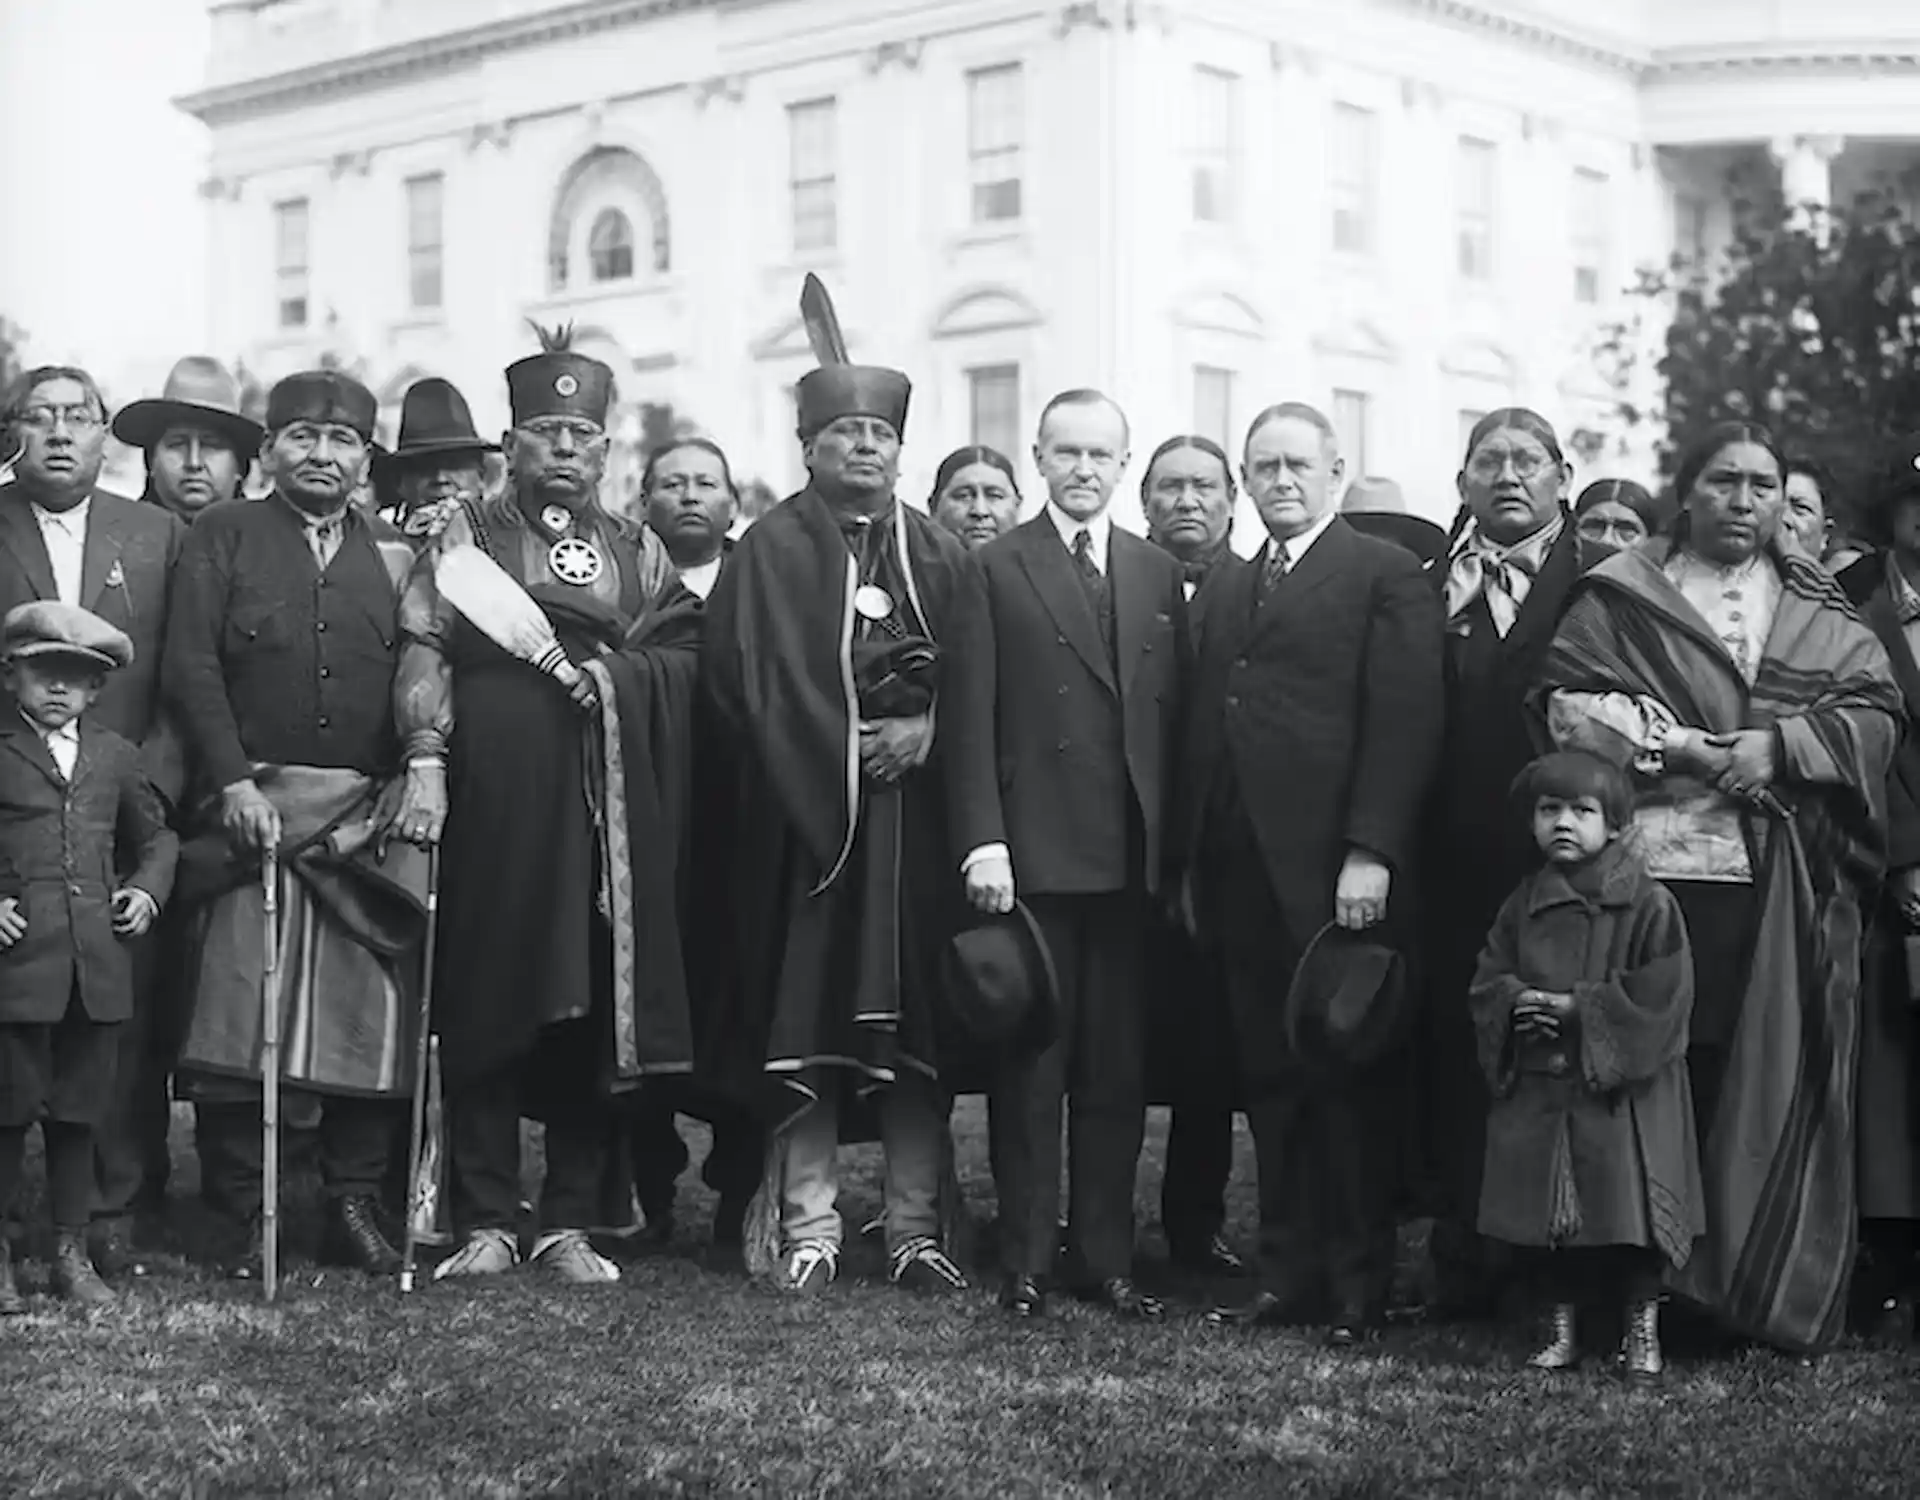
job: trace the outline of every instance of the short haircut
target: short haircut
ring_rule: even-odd
[[[1058,393],[1047,402],[1041,413],[1036,430],[1036,444],[1044,433],[1049,418],[1057,409],[1066,406],[1106,405],[1119,415],[1122,421],[1124,446],[1130,447],[1131,439],[1130,421],[1120,404],[1104,392],[1091,388],[1075,388]]]
[[[712,455],[719,461],[726,486],[731,496],[738,502],[739,490],[732,473],[730,463],[723,449],[715,442],[705,437],[690,435],[674,439],[653,450],[648,456],[642,473],[640,492],[643,498],[650,496],[658,464],[667,456],[682,449],[695,448]]]
[[[1262,429],[1271,423],[1283,420],[1295,420],[1311,425],[1321,434],[1324,447],[1337,455],[1339,448],[1338,434],[1331,420],[1317,408],[1307,403],[1295,401],[1286,401],[1269,406],[1256,415],[1248,427],[1243,443],[1243,454]]]
[[[936,472],[928,507],[930,511],[936,506],[943,492],[960,472],[975,465],[985,465],[1000,471],[1006,478],[1016,499],[1022,497],[1014,466],[1011,460],[997,449],[987,445],[975,444],[957,449],[947,455]]]
[[[1570,799],[1590,797],[1598,802],[1608,828],[1617,832],[1628,827],[1633,814],[1634,794],[1625,771],[1589,751],[1565,750],[1541,756],[1525,767],[1512,786],[1511,796],[1517,808],[1529,819],[1543,796]]]
[[[1221,464],[1227,493],[1230,497],[1237,494],[1231,462],[1218,444],[1211,439],[1198,434],[1182,434],[1168,438],[1155,449],[1144,468],[1140,483],[1140,491],[1143,503],[1147,497],[1155,468],[1160,460],[1172,453],[1184,450],[1194,450],[1212,457]]]
[[[67,380],[81,385],[91,403],[104,420],[109,413],[101,389],[92,375],[78,366],[48,365],[25,370],[8,390],[4,412],[0,417],[9,426],[22,418],[34,390],[41,385],[56,380]]]

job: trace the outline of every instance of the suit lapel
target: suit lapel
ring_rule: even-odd
[[[0,490],[0,544],[15,556],[39,599],[52,600],[58,597],[50,560],[40,528],[32,516],[29,503],[13,485]]]
[[[1299,561],[1283,577],[1276,588],[1258,605],[1257,623],[1263,628],[1279,615],[1292,611],[1315,592],[1342,572],[1353,548],[1355,533],[1337,515]],[[1264,552],[1255,564],[1256,579],[1264,574],[1266,556]],[[1268,548],[1280,545],[1276,540],[1269,539]]]
[[[49,749],[41,735],[19,715],[17,708],[13,713],[17,722],[0,729],[0,743],[41,772],[50,783],[64,793],[69,783],[61,775]],[[76,761],[76,781],[81,765]]]
[[[105,498],[97,494],[91,500],[84,544],[80,602],[85,609],[93,610],[101,593],[115,573],[126,539],[118,525],[111,507],[103,503]]]
[[[1134,545],[1131,537],[1114,528],[1109,533],[1108,576],[1113,596],[1115,640],[1115,655],[1122,694],[1130,683],[1142,655],[1142,650],[1154,612],[1148,557]]]
[[[1075,574],[1073,562],[1049,516],[1044,512],[1021,528],[1021,561],[1037,594],[1062,635],[1087,666],[1117,696],[1118,690],[1085,589]],[[1111,570],[1113,550],[1110,546],[1108,563]]]

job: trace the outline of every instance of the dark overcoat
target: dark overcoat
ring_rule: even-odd
[[[1539,860],[1526,824],[1511,808],[1510,788],[1522,769],[1541,752],[1525,706],[1577,579],[1597,554],[1589,555],[1570,520],[1551,548],[1510,631],[1500,638],[1482,601],[1476,601],[1447,632],[1444,657],[1445,732],[1425,816],[1420,863],[1422,897],[1420,939],[1423,1003],[1419,1025],[1421,1068],[1414,1082],[1421,1095],[1414,1156],[1420,1202],[1412,1207],[1470,1224],[1478,1208],[1489,1095],[1477,1060],[1467,998],[1482,945],[1502,902]]]
[[[1109,657],[1092,607],[1052,519],[1045,512],[976,552],[985,579],[991,637],[965,645],[988,669],[970,676],[975,720],[993,726],[993,783],[958,810],[957,844],[963,852],[999,841],[1009,844],[1019,894],[1063,896],[1117,892],[1143,881],[1149,893],[1159,888],[1165,848],[1165,816],[1185,673],[1190,654],[1182,569],[1167,553],[1116,526],[1110,533],[1107,576],[1111,587],[1114,649]],[[1142,850],[1128,849],[1128,798],[1137,806]],[[1116,741],[1111,732],[1116,706],[1122,732]]]
[[[1902,690],[1907,722],[1888,777],[1888,879],[1875,914],[1863,959],[1857,1111],[1859,1210],[1862,1218],[1920,1219],[1920,1011],[1908,997],[1914,992],[1897,894],[1900,873],[1920,866],[1920,669],[1901,627],[1883,556],[1869,555],[1838,575],[1841,586],[1885,647]]]
[[[76,989],[88,1019],[97,1023],[125,1021],[133,1014],[131,949],[112,930],[111,897],[120,884],[136,886],[164,905],[171,891],[179,841],[167,826],[162,805],[145,778],[139,751],[128,740],[83,718],[72,783],[62,777],[42,736],[9,703],[0,717],[0,896],[17,900],[28,927],[22,939],[0,955],[0,1024],[53,1024],[60,1021]],[[132,873],[124,882],[116,878],[116,855]]]
[[[1404,875],[1416,853],[1419,817],[1437,755],[1441,730],[1441,616],[1435,592],[1415,556],[1395,544],[1363,536],[1337,517],[1270,595],[1260,599],[1261,563],[1232,559],[1222,563],[1206,582],[1205,623],[1183,739],[1173,835],[1176,856],[1186,870],[1199,867],[1204,828],[1216,783],[1229,769],[1259,848],[1285,930],[1260,935],[1296,957],[1332,915],[1336,882],[1349,849],[1366,849]],[[1280,996],[1230,996],[1244,1069],[1262,1076],[1287,1057]]]
[[[170,802],[181,796],[184,768],[180,738],[171,716],[162,711],[161,670],[176,564],[187,532],[180,521],[162,509],[96,489],[89,502],[79,604],[125,633],[135,649],[130,665],[113,673],[88,716],[91,722],[111,730],[141,747],[148,776]],[[30,503],[16,485],[0,486],[0,616],[21,603],[58,597],[48,552]]]

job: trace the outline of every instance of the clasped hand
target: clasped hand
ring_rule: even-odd
[[[1554,1038],[1560,1034],[1563,1024],[1574,1012],[1574,1002],[1570,994],[1528,989],[1522,993],[1513,1008],[1512,1023],[1516,1031]]]
[[[1716,789],[1730,796],[1754,799],[1771,787],[1777,772],[1776,737],[1771,729],[1748,729],[1714,734],[1696,730],[1688,731],[1686,744],[1668,754],[1675,769],[1692,769]]]
[[[863,773],[873,780],[892,784],[908,771],[926,763],[933,741],[933,728],[930,713],[910,717],[860,721],[858,726],[860,759]]]

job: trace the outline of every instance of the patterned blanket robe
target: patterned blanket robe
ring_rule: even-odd
[[[1560,741],[1632,766],[1637,750],[1599,708],[1597,695],[1621,693],[1658,700],[1680,724],[1719,732],[1772,727],[1780,747],[1772,810],[1747,814],[1760,932],[1721,1096],[1702,1144],[1708,1235],[1674,1283],[1679,1292],[1716,1310],[1733,1327],[1791,1349],[1829,1346],[1843,1327],[1845,1291],[1855,1248],[1854,1102],[1863,911],[1868,910],[1884,866],[1885,780],[1898,736],[1899,695],[1885,652],[1828,576],[1797,553],[1774,551],[1784,589],[1752,688],[1653,559],[1642,553],[1617,555],[1590,572],[1578,588],[1549,654],[1536,705],[1557,694],[1552,723]],[[1635,784],[1657,796],[1657,784],[1640,777]]]

